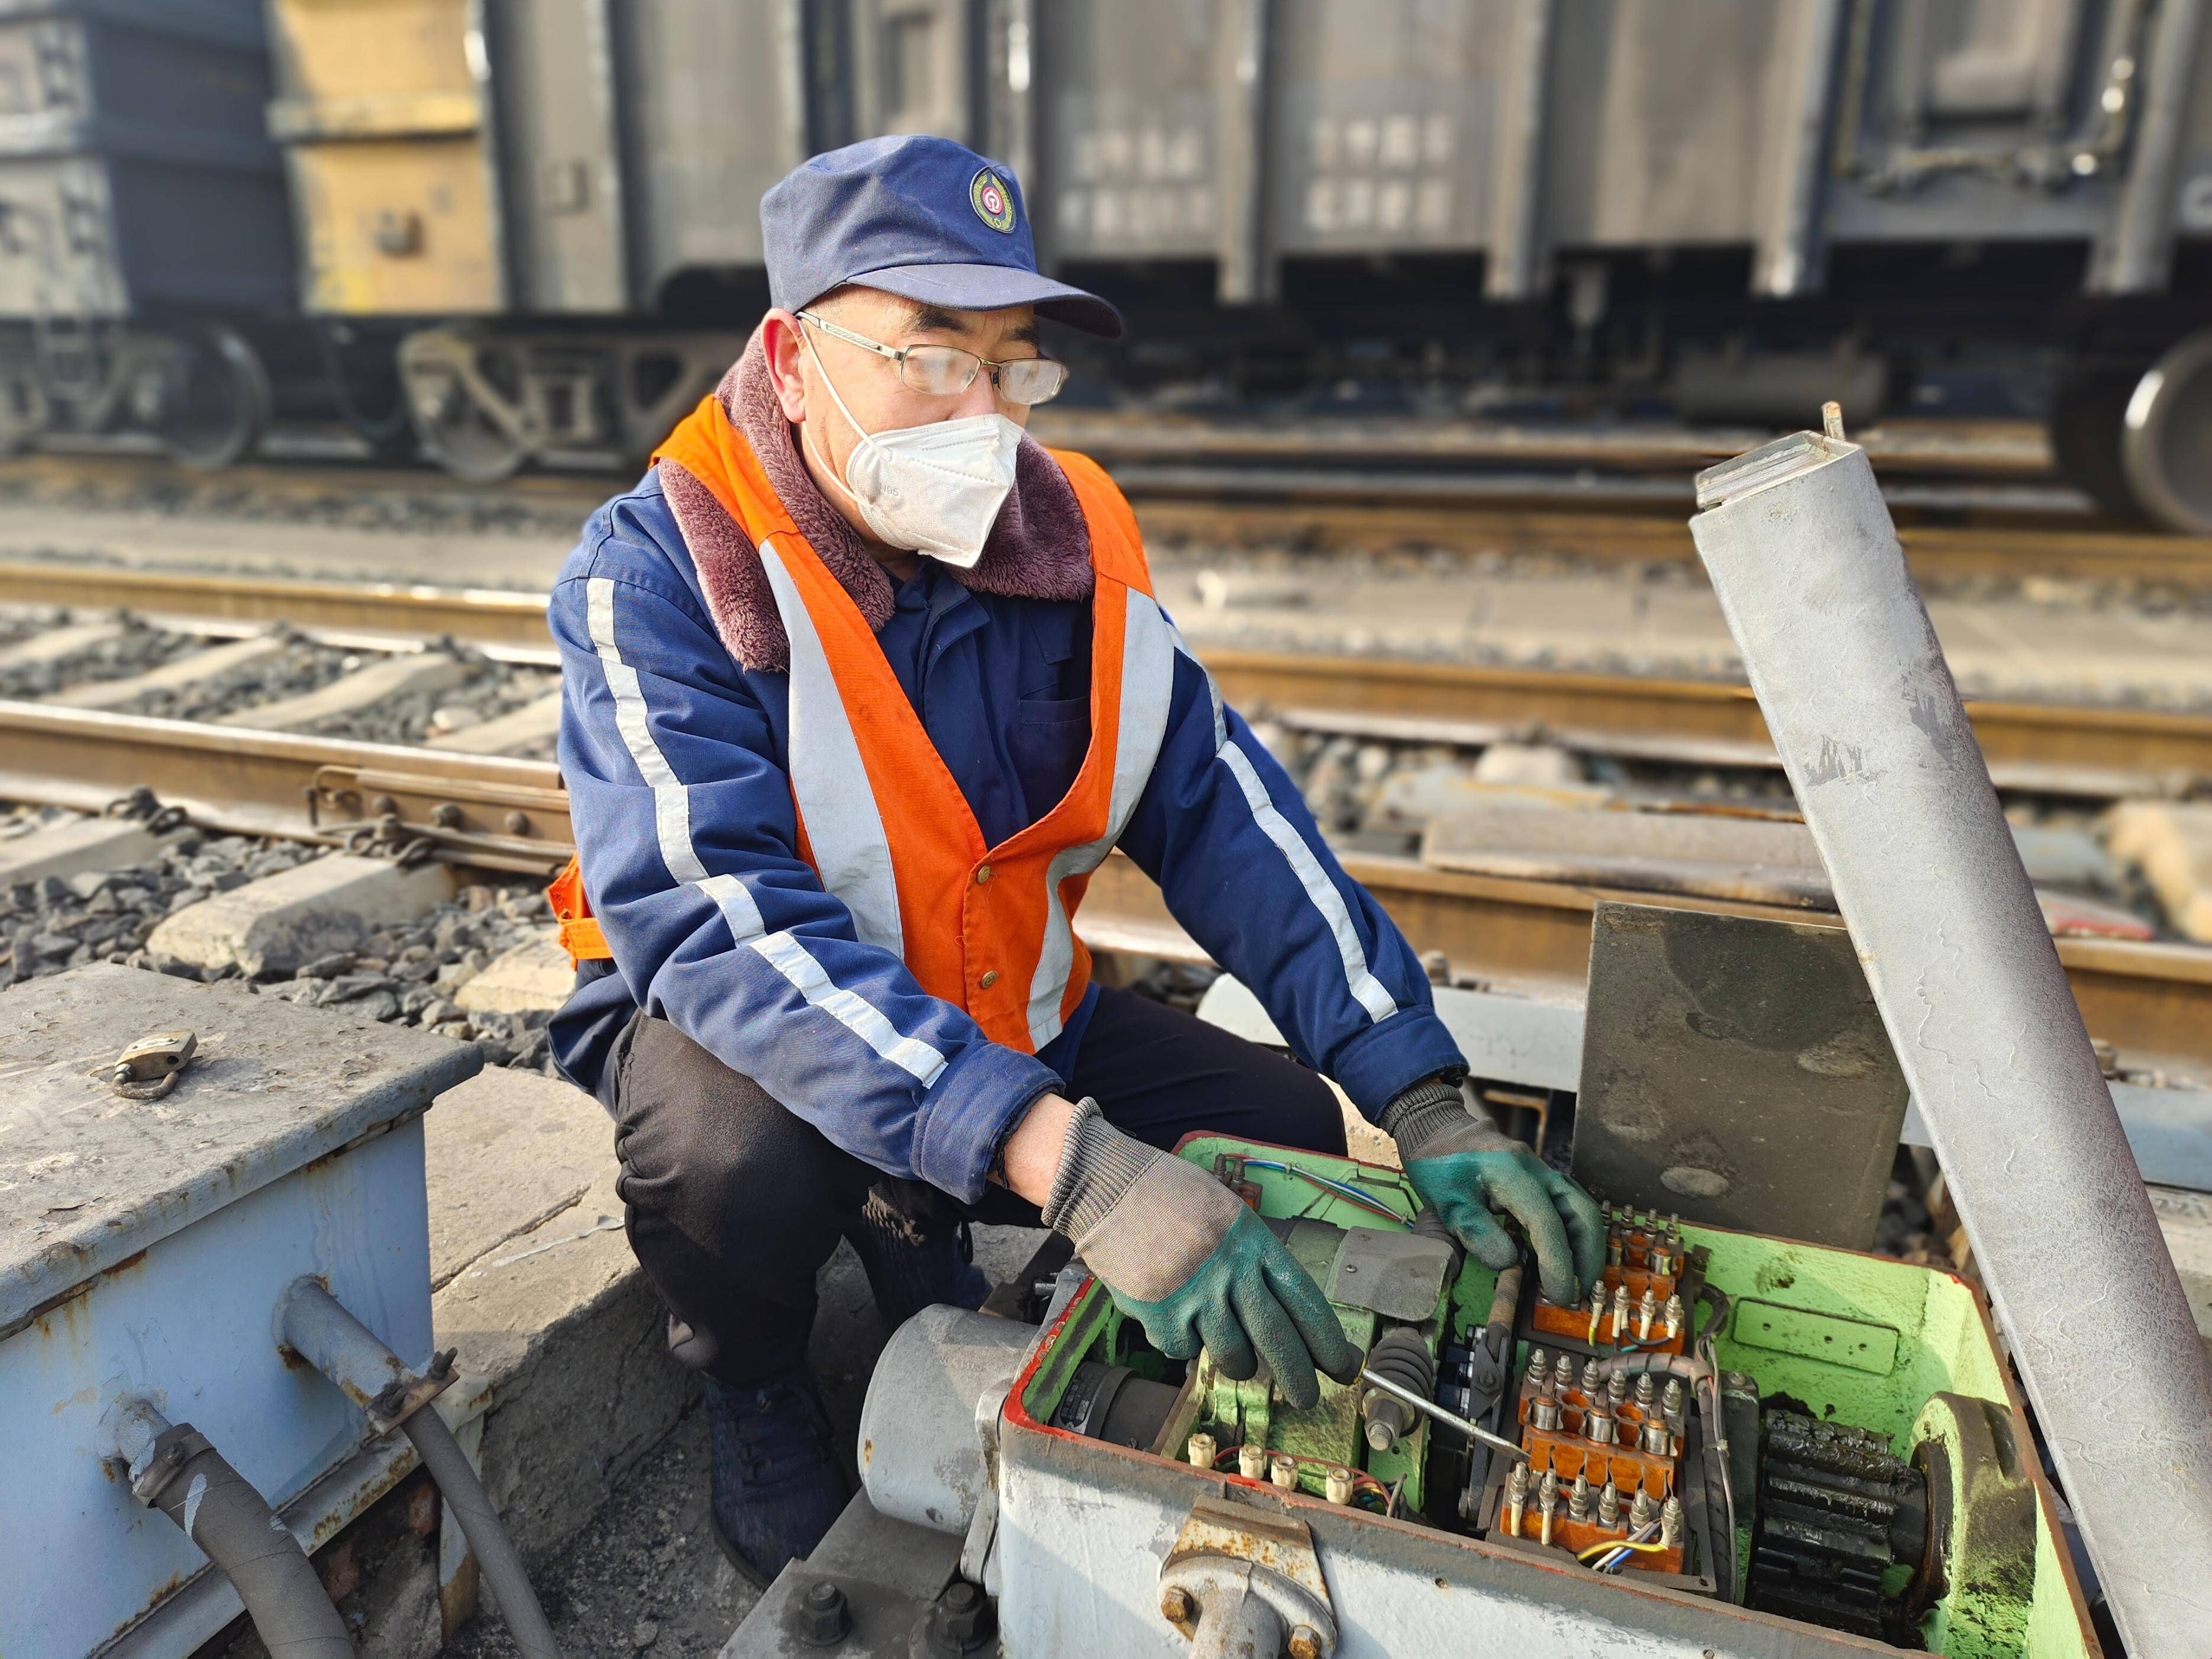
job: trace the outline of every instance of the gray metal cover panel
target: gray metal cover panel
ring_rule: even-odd
[[[1374,246],[1471,249],[1486,240],[1494,130],[1502,102],[1500,43],[1512,27],[1510,0],[1464,0],[1449,6],[1422,0],[1286,0],[1277,13],[1280,45],[1272,162],[1276,171],[1273,216],[1279,246],[1291,252],[1365,252]]]
[[[1220,236],[1220,28],[1216,8],[1172,0],[1068,0],[1040,10],[1044,120],[1043,190],[1027,180],[1032,206],[1055,251],[1063,257],[1214,256]]]
[[[764,191],[804,158],[797,136],[805,130],[785,0],[660,0],[650,6],[622,6],[614,14],[623,141],[631,159],[627,177],[629,233],[635,248],[637,304],[651,307],[669,277],[689,268],[757,266],[763,258],[758,204]]]
[[[15,1328],[40,1306],[164,1237],[430,1101],[482,1067],[476,1048],[335,1010],[303,1009],[227,985],[208,986],[156,973],[100,964],[25,983],[0,994],[0,1333]],[[167,1097],[155,1102],[126,1102],[110,1091],[104,1072],[125,1045],[155,1032],[180,1028],[197,1031],[199,1053]]]
[[[1837,928],[1606,902],[1595,912],[1573,1166],[1577,1178],[1611,1201],[1678,1212],[1691,1220],[1862,1250],[1872,1244],[1909,1094],[1848,932]]]

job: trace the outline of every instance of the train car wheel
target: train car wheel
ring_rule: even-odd
[[[2051,420],[2051,441],[2059,475],[2109,513],[2132,520],[2142,517],[2143,509],[2131,488],[2122,453],[2122,423],[2140,371],[2099,367],[2077,367],[2063,375],[2057,390]]]
[[[273,398],[268,375],[257,353],[244,337],[229,328],[216,325],[172,340],[173,353],[165,375],[154,427],[172,459],[194,470],[216,470],[234,465],[254,451],[267,428]]]
[[[452,476],[473,483],[495,483],[511,477],[531,458],[535,446],[512,428],[510,411],[519,405],[520,364],[511,352],[488,349],[465,337],[434,333],[411,337],[401,349],[400,372],[415,431],[425,455]],[[490,407],[491,398],[506,402],[506,411]]]
[[[2212,330],[2185,337],[2142,374],[2131,391],[2120,422],[2119,444],[2126,477],[2135,495],[2152,517],[2171,530],[2185,534],[2212,535]]]

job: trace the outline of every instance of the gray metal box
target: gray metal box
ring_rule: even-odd
[[[369,1434],[361,1413],[312,1367],[285,1363],[274,1335],[277,1297],[296,1278],[313,1274],[404,1359],[420,1366],[431,1353],[429,1267],[421,1114],[436,1095],[479,1068],[476,1049],[424,1034],[148,972],[98,965],[23,984],[0,996],[0,1439],[12,1468],[0,1494],[0,1557],[9,1563],[0,1603],[0,1650],[14,1659],[75,1659],[185,1597],[208,1561],[171,1522],[140,1506],[106,1461],[117,1402],[135,1395],[205,1434],[271,1504],[282,1509],[358,1449]],[[130,1102],[112,1092],[105,1073],[124,1046],[151,1033],[181,1027],[197,1031],[200,1054],[165,1098]],[[237,1611],[217,1597],[199,1600],[197,1627],[169,1632],[160,1650],[186,1652]],[[346,1491],[295,1522],[313,1542],[376,1494]]]

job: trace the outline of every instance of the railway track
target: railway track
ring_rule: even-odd
[[[1387,552],[1403,550],[1552,557],[1614,566],[1695,563],[1685,522],[1692,509],[1690,474],[1722,453],[1719,438],[1682,434],[1602,442],[1514,433],[1360,441],[1355,434],[1259,430],[1226,434],[1188,422],[1090,416],[1060,422],[1043,435],[1097,453],[1132,495],[1148,537],[1159,545]],[[1879,454],[1911,568],[1928,585],[2032,578],[2212,590],[2212,540],[2165,535],[2094,515],[2043,476],[2043,451],[2021,439],[1977,452],[1913,437]],[[586,516],[623,477],[617,470],[529,474],[488,489],[425,471],[320,459],[258,463],[212,476],[184,472],[159,455],[49,453],[10,461],[0,477],[0,507],[11,490],[16,503],[228,512],[245,501],[264,514],[357,517],[365,501],[443,523],[531,525],[556,536]],[[1983,471],[1960,474],[1976,452]]]
[[[212,829],[343,845],[368,845],[526,875],[550,874],[573,850],[565,793],[550,761],[161,719],[45,702],[0,702],[0,799],[95,810],[142,786]],[[1754,702],[1741,689],[1718,684],[1214,651],[1210,663],[1230,697],[1292,724],[1385,742],[1478,746],[1540,729],[1571,747],[1694,767],[1774,768]],[[540,595],[10,565],[0,568],[0,605],[127,606],[177,626],[234,636],[280,620],[401,653],[447,634],[514,661],[549,660]],[[1443,951],[1458,975],[1565,994],[1581,983],[1592,908],[1605,898],[1818,922],[1805,908],[1439,870],[1412,858],[1347,852],[1346,866],[1376,893],[1421,949]],[[2212,775],[2212,717],[1981,702],[1972,708],[1996,775],[2011,787],[2088,796]],[[2066,938],[2057,945],[2091,1030],[2139,1069],[2212,1072],[2212,949],[2139,939]],[[1097,873],[1082,915],[1096,947],[1174,959],[1202,958],[1136,869],[1116,857]]]

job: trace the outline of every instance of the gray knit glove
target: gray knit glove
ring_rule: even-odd
[[[1431,1078],[1401,1092],[1382,1114],[1378,1125],[1397,1142],[1402,1164],[1417,1191],[1479,1261],[1500,1271],[1518,1258],[1518,1247],[1492,1212],[1509,1214],[1522,1224],[1534,1251],[1544,1295],[1558,1304],[1573,1306],[1603,1273],[1605,1231],[1600,1210],[1576,1183],[1544,1164],[1534,1151],[1468,1110],[1457,1083]]]
[[[1187,1161],[1136,1140],[1105,1122],[1092,1098],[1079,1103],[1043,1214],[1045,1224],[1066,1236],[1126,1316],[1139,1321],[1153,1345],[1170,1358],[1194,1358],[1203,1345],[1223,1375],[1237,1381],[1251,1378],[1264,1358],[1279,1389],[1293,1405],[1310,1408],[1320,1399],[1316,1366],[1342,1382],[1356,1376],[1360,1359],[1319,1287],[1254,1212],[1229,1189]]]

